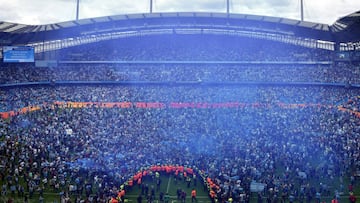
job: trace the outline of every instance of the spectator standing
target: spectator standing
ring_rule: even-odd
[[[331,203],[339,203],[339,202],[336,196],[334,196],[334,197],[331,201]]]
[[[350,192],[349,201],[351,203],[356,203],[357,198],[356,197],[353,193],[354,192]]]
[[[192,200],[191,198],[192,203],[195,202],[197,202],[196,194],[197,195],[196,189],[193,188],[191,192],[191,196]]]

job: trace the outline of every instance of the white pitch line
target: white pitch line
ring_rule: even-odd
[[[171,180],[171,176],[168,180],[167,188],[166,193],[170,192],[169,191]]]

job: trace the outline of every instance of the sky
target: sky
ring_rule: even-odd
[[[0,21],[33,25],[38,25],[55,23],[74,20],[76,17],[76,4],[77,0],[0,0]],[[300,19],[300,0],[230,0],[230,13],[237,13],[280,17],[294,19]],[[360,10],[360,0],[304,0],[304,15],[305,21],[307,21],[332,25],[337,19]],[[80,6],[79,19],[116,15],[139,13],[148,13],[150,9],[149,4],[150,0],[80,0]],[[153,12],[226,12],[226,0],[153,0]]]

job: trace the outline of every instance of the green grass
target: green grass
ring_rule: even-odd
[[[178,203],[176,192],[178,188],[186,191],[187,197],[186,202],[191,203],[191,191],[194,187],[197,191],[197,195],[198,203],[210,203],[211,201],[208,195],[207,189],[200,178],[197,179],[197,184],[198,185],[194,186],[193,181],[189,188],[184,180],[175,182],[174,177],[169,175],[162,174],[160,177],[161,181],[160,190],[156,191],[155,198],[155,203],[159,203],[159,196],[160,192],[164,193],[168,192],[170,196],[170,203]],[[137,197],[141,194],[141,190],[138,185],[134,185],[132,188],[128,188],[125,197],[126,201],[130,203],[137,202]],[[54,192],[51,188],[45,188],[44,193],[44,202],[47,203],[60,202],[60,198],[59,193]],[[156,182],[151,177],[147,177],[143,179],[143,184],[147,184],[150,189],[152,185],[156,190]],[[28,200],[31,203],[39,203],[39,196],[38,192],[35,192],[33,198]],[[19,198],[16,192],[14,199],[12,197],[14,203],[22,203],[24,198]],[[348,202],[348,193],[346,193],[341,197],[340,202]],[[10,196],[12,195],[8,193],[6,197],[0,197],[0,203],[6,202]],[[250,202],[253,203],[257,202],[257,197],[254,192],[251,197]],[[322,201],[327,202],[331,202],[332,196],[328,196],[326,197],[322,197]],[[355,187],[355,193],[359,199],[360,190],[359,186]],[[74,202],[76,196],[71,196],[72,202]],[[146,198],[144,195],[142,202],[146,202]],[[349,181],[348,180],[344,180],[345,184]],[[346,185],[345,191],[347,191],[347,185]],[[263,201],[265,203],[265,197]],[[28,195],[27,193],[24,194]]]
[[[161,182],[160,188],[161,189],[157,190],[156,182],[156,178],[146,177],[142,184],[148,184],[149,188],[154,187],[156,192],[155,197],[155,201],[156,203],[159,199],[160,192],[167,193],[170,195],[170,202],[177,201],[177,190],[180,189],[185,191],[187,195],[185,196],[187,197],[186,202],[191,202],[191,193],[192,189],[196,189],[197,193],[197,199],[199,203],[210,203],[211,201],[208,195],[208,191],[206,187],[204,187],[203,181],[198,178],[196,186],[194,185],[194,181],[192,181],[190,187],[188,187],[186,182],[184,179],[175,181],[174,177],[171,175],[163,174],[160,176]],[[136,202],[137,197],[141,194],[140,186],[136,185],[126,192],[126,199],[130,202]],[[143,194],[143,202],[146,202],[146,198]]]
[[[155,198],[155,203],[159,203],[159,196],[160,192],[169,193],[171,203],[179,203],[176,192],[179,188],[186,191],[187,197],[187,201],[185,202],[191,203],[191,191],[194,187],[197,191],[197,195],[198,203],[210,203],[211,201],[208,194],[209,192],[207,188],[204,184],[202,178],[198,175],[197,181],[197,185],[195,186],[193,181],[189,188],[185,180],[179,181],[175,181],[174,176],[163,173],[160,176],[161,182],[160,189],[156,190]],[[44,187],[44,202],[47,203],[60,202],[60,197],[59,192],[55,192],[53,189],[48,186]],[[141,194],[141,190],[138,185],[135,185],[131,188],[127,188],[125,197],[128,202],[137,202],[137,197]],[[334,192],[333,194],[334,189],[339,187],[339,182],[338,178],[333,180],[329,179],[322,182],[328,184],[331,188],[331,196],[322,196],[322,200],[326,202],[331,202]],[[8,194],[5,198],[0,195],[0,203],[6,202],[10,196],[14,201],[14,203],[23,202],[24,198],[18,196],[17,191],[14,197],[10,194],[8,189]],[[341,202],[348,202],[348,195],[347,188],[350,181],[348,177],[346,177],[343,182],[344,188],[344,193],[341,197]],[[156,189],[156,181],[149,176],[143,177],[143,184],[147,184],[149,188],[153,187]],[[28,201],[31,203],[39,203],[39,193],[34,191],[34,196]],[[359,180],[357,180],[357,184],[354,188],[354,194],[359,198],[360,193]],[[251,194],[250,202],[257,202],[257,193]],[[278,166],[276,175],[280,175],[284,172],[281,166]],[[318,180],[309,180],[308,182],[312,185],[318,185]],[[20,176],[19,181],[21,185],[25,185],[25,183],[22,176]],[[143,202],[147,202],[145,194],[143,196]],[[70,196],[73,203],[76,197],[74,196]],[[65,190],[69,186],[64,186],[64,188],[60,188],[60,190]],[[0,178],[0,187],[3,183]],[[85,197],[84,192],[81,197]],[[93,191],[93,195],[96,191]],[[27,195],[29,193],[24,193]],[[72,182],[71,180],[68,181]],[[264,200],[265,203],[265,197]]]
[[[203,179],[202,181],[201,178],[197,178],[197,183],[195,187],[193,180],[191,183],[191,187],[187,187],[185,180],[179,181],[175,181],[174,176],[170,175],[161,174],[160,178],[161,182],[160,189],[156,191],[156,181],[149,176],[145,177],[142,184],[146,184],[149,188],[154,187],[156,192],[155,195],[155,203],[159,202],[159,196],[160,192],[167,193],[170,195],[170,202],[177,202],[177,196],[176,192],[179,188],[185,191],[187,195],[186,202],[191,202],[191,190],[194,188],[197,192],[197,197],[198,203],[210,203],[211,201],[208,195],[207,187],[204,187]],[[141,193],[141,188],[135,184],[132,188],[126,187],[126,193],[125,198],[127,202],[137,202],[137,198]],[[45,188],[44,193],[44,202],[47,203],[60,202],[60,197],[59,193],[54,192],[51,188]],[[14,203],[20,203],[24,202],[24,198],[18,196],[17,191],[14,197],[10,194],[8,189],[8,193],[6,197],[0,196],[0,203],[6,202],[10,198],[12,198]],[[29,201],[31,203],[39,203],[39,193],[35,192],[33,196]],[[73,195],[70,197],[73,203],[76,197]],[[146,197],[147,196],[143,195],[143,202],[146,202]],[[24,194],[28,196],[28,192]],[[82,197],[85,197],[84,193]]]

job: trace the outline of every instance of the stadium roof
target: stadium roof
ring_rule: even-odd
[[[360,11],[358,11],[346,16],[339,19],[331,26],[331,31],[334,33],[336,40],[337,38],[337,42],[356,42],[360,41]]]
[[[360,16],[360,11],[339,19],[334,25],[330,25],[305,21],[277,17],[242,14],[213,13],[207,12],[183,12],[161,13],[145,13],[99,17],[42,25],[28,25],[5,22],[0,22],[0,45],[22,45],[42,43],[88,35],[93,35],[99,33],[107,33],[119,31],[136,31],[144,29],[158,29],[162,28],[171,29],[175,29],[178,27],[195,27],[201,29],[206,29],[210,28],[217,29],[223,29],[242,30],[266,33],[272,33],[309,39],[320,40],[332,42],[355,41],[360,41]]]
[[[302,21],[284,18],[273,17],[267,16],[263,16],[244,14],[230,14],[229,16],[225,13],[147,13],[143,14],[135,14],[121,15],[101,17],[84,19],[77,20],[44,25],[28,25],[5,22],[0,22],[0,31],[6,33],[18,33],[22,34],[29,33],[58,30],[64,28],[77,27],[77,26],[101,23],[116,22],[114,21],[125,20],[137,19],[156,18],[179,17],[192,17],[227,18],[227,17],[236,19],[241,20],[253,20],[266,22],[283,24],[308,28],[325,31],[329,31],[329,26],[325,24]]]

